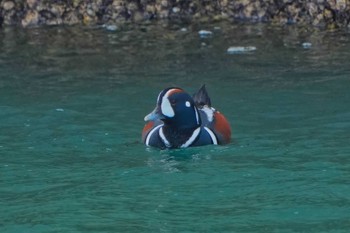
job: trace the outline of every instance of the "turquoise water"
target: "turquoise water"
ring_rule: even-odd
[[[350,33],[346,31],[321,31],[292,26],[283,28],[264,25],[196,25],[183,30],[176,27],[165,28],[150,25],[146,27],[124,28],[116,32],[109,32],[102,28],[48,28],[19,30],[12,28],[0,29],[0,233],[54,232],[349,232],[350,228],[350,65]],[[232,125],[234,141],[226,146],[210,146],[169,151],[146,148],[140,142],[143,117],[153,109],[159,90],[174,84],[194,93],[202,83],[206,84],[214,106],[226,115]],[[226,54],[229,46],[255,46],[257,51],[241,54]],[[211,30],[214,34],[208,38],[199,38],[197,32],[202,29]],[[311,48],[303,49],[303,42],[312,42]]]

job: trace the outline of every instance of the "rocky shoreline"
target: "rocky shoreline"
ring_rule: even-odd
[[[350,27],[350,0],[215,0],[217,1],[209,0],[1,0],[0,9],[0,26],[13,25],[25,27],[33,27],[43,25],[74,25],[78,24],[87,25],[105,24],[106,25],[118,25],[130,23],[138,23],[140,24],[155,21],[164,21],[174,23],[209,22],[225,20],[229,21],[268,22],[279,24],[301,24],[310,25],[327,28]]]

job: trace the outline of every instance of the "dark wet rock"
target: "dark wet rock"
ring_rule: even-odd
[[[26,0],[27,7],[30,9],[35,9],[38,4],[39,4],[39,0]]]
[[[280,24],[305,24],[329,28],[349,26],[350,18],[350,3],[346,0],[230,0],[219,0],[215,1],[209,0],[101,0],[21,0],[2,0],[0,7],[0,24],[11,25],[15,24],[25,26],[23,27],[42,25],[54,25],[65,24],[69,25],[80,24],[113,24],[136,23],[138,24],[151,21],[162,21],[180,23],[203,22],[219,21],[223,20],[234,21],[263,22],[270,22]]]
[[[80,23],[80,21],[76,13],[72,10],[68,10],[64,12],[62,16],[63,24],[68,25],[74,25]]]
[[[0,22],[1,24],[10,25],[17,24],[20,18],[20,15],[18,14],[21,14],[22,10],[21,6],[15,3],[17,2],[14,1],[2,1],[0,5]]]

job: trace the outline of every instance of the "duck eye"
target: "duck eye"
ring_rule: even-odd
[[[170,103],[172,106],[176,105],[176,102],[173,98],[171,101],[170,99]]]

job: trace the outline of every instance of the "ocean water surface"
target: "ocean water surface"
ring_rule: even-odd
[[[300,28],[296,26],[281,27],[265,25],[233,25],[217,24],[180,27],[144,26],[126,27],[112,33],[101,27],[61,27],[28,29],[0,28],[0,233],[74,232],[308,232],[350,232],[350,32],[341,30],[329,31]],[[140,140],[144,116],[154,108],[158,92],[169,86],[180,86],[192,94],[205,82],[214,107],[224,113],[232,125],[233,142],[224,146],[209,146],[176,150],[160,150],[145,147]],[[254,46],[256,51],[228,54],[227,49],[233,46]],[[201,30],[210,30],[212,34],[203,38],[197,33]]]

